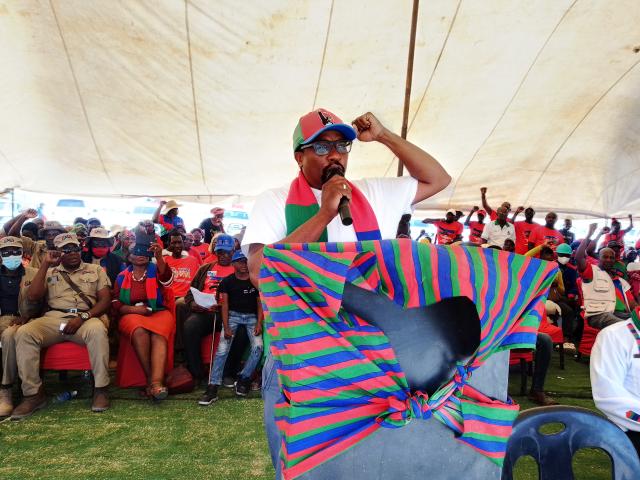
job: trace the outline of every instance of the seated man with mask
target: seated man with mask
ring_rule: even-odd
[[[12,388],[17,372],[14,335],[19,326],[27,322],[30,315],[37,314],[38,304],[29,304],[26,299],[26,290],[36,274],[36,270],[22,265],[23,248],[21,239],[12,236],[8,236],[0,239],[0,257],[1,261],[0,272],[0,329],[2,348],[2,359],[3,371],[2,384],[0,388],[0,418],[10,415],[13,411]]]

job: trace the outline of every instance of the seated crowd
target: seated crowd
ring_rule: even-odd
[[[246,396],[251,389],[262,355],[262,312],[257,289],[250,283],[246,258],[239,249],[239,239],[226,234],[222,223],[224,209],[212,208],[212,217],[205,219],[199,227],[187,232],[178,212],[179,205],[173,200],[160,204],[152,219],[141,222],[133,230],[114,226],[109,232],[98,219],[78,219],[68,228],[54,220],[42,221],[31,208],[7,222],[0,232],[0,327],[2,358],[2,382],[0,386],[0,417],[25,418],[46,405],[40,370],[42,351],[58,343],[71,342],[87,347],[94,381],[92,411],[100,412],[109,408],[109,363],[119,341],[128,341],[146,378],[145,394],[156,402],[167,397],[166,375],[174,366],[174,349],[183,352],[186,366],[195,382],[207,387],[199,404],[208,405],[217,399],[217,388],[222,384],[234,386],[237,395]],[[201,350],[203,339],[217,332],[221,336],[215,355],[212,340],[210,373],[204,371]],[[13,389],[19,378],[23,399],[14,407]],[[242,360],[248,348],[248,360]]]
[[[174,365],[173,351],[182,352],[186,367],[197,384],[207,387],[198,404],[209,405],[217,399],[219,385],[235,386],[236,395],[247,396],[262,359],[262,309],[257,290],[250,281],[246,258],[239,248],[241,239],[226,235],[222,221],[225,210],[215,207],[199,227],[187,231],[175,201],[161,201],[151,220],[143,221],[133,229],[119,228],[105,229],[98,219],[79,219],[70,227],[38,218],[31,208],[6,223],[0,233],[0,327],[3,369],[0,390],[0,417],[23,418],[46,405],[39,369],[41,350],[66,340],[88,347],[95,384],[92,411],[108,409],[109,357],[116,334],[130,342],[147,380],[145,394],[156,402],[168,396],[165,375]],[[436,227],[435,243],[442,245],[463,244],[504,250],[557,263],[559,269],[546,302],[546,313],[538,333],[530,399],[545,406],[556,402],[544,393],[544,382],[553,349],[550,329],[563,338],[563,348],[574,351],[581,342],[585,326],[610,333],[595,342],[591,371],[595,403],[639,445],[633,431],[640,431],[640,386],[628,381],[640,368],[626,358],[640,358],[640,320],[635,312],[640,299],[640,265],[637,261],[639,245],[625,249],[624,236],[633,228],[632,215],[625,230],[617,219],[598,232],[595,224],[591,224],[586,238],[576,241],[570,217],[564,219],[563,229],[556,229],[557,213],[547,212],[543,224],[535,223],[535,209],[520,207],[512,212],[509,201],[492,210],[483,187],[480,192],[483,209],[475,206],[461,224],[462,211],[448,210],[443,219],[429,218],[422,221]],[[201,340],[217,331],[221,337],[214,355],[212,343],[209,373],[204,370],[201,353]],[[22,401],[14,408],[12,386],[21,379]],[[408,214],[399,224],[398,237],[410,237]],[[417,241],[432,242],[423,230]],[[468,241],[462,242],[465,226],[468,230]],[[524,211],[524,221],[516,218]]]

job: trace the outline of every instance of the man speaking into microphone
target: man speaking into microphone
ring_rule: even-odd
[[[395,238],[400,217],[411,210],[411,206],[443,190],[450,182],[451,178],[437,160],[420,148],[385,128],[371,112],[358,116],[349,126],[334,114],[321,108],[302,116],[293,132],[293,153],[299,168],[298,176],[289,187],[266,191],[257,198],[243,240],[242,249],[247,254],[251,280],[257,287],[264,245],[276,243],[346,242]],[[349,181],[346,176],[351,143],[357,139],[364,142],[376,141],[386,146],[403,164],[410,176]],[[269,346],[268,323],[263,330],[266,359],[263,371],[263,392],[266,428],[272,460],[278,472],[280,439],[274,420],[274,405],[280,397],[280,389]],[[348,214],[342,207],[342,221],[339,214],[340,204],[344,205],[347,201],[353,223],[344,220]]]

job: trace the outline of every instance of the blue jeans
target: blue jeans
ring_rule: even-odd
[[[251,352],[240,375],[241,378],[246,379],[252,376],[261,358],[263,347],[262,337],[254,335],[254,328],[257,322],[257,318],[255,314],[245,314],[232,311],[229,311],[229,326],[232,332],[232,338],[228,339],[222,335],[219,342],[209,380],[209,384],[221,385],[223,372],[225,364],[231,345],[233,338],[237,330],[238,326],[244,326],[250,342]]]
[[[264,402],[264,419],[265,427],[272,463],[276,471],[276,479],[281,479],[281,466],[279,457],[281,444],[281,434],[275,422],[275,406],[283,395],[279,385],[277,371],[274,360],[270,352],[268,350],[262,372],[262,395]]]

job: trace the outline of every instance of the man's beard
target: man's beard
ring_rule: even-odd
[[[321,177],[321,181],[323,185],[331,178],[336,175],[344,177],[345,175],[345,169],[341,164],[335,163],[329,165],[323,169],[322,175]]]

